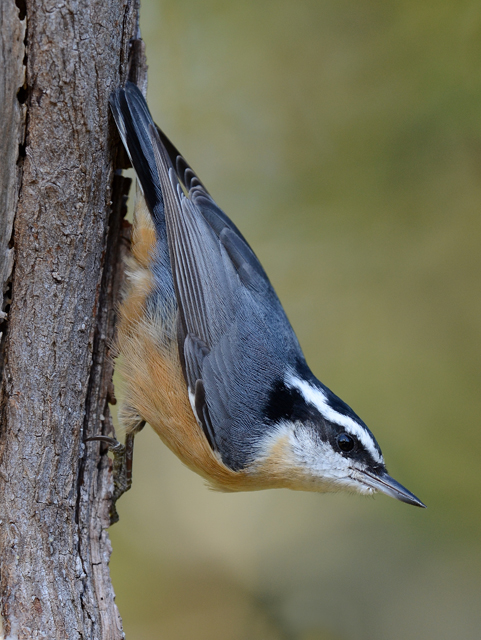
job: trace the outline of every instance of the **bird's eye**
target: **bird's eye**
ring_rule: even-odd
[[[342,452],[351,452],[354,447],[355,443],[354,438],[346,433],[341,433],[337,438],[337,443]]]

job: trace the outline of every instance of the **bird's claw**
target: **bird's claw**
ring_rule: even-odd
[[[100,435],[86,438],[86,441],[98,441],[103,442],[108,445],[108,449],[113,453],[113,481],[114,487],[110,511],[110,525],[118,522],[119,518],[116,506],[117,500],[127,491],[132,487],[132,464],[133,456],[134,434],[128,434],[126,437],[125,445],[119,442],[116,438]]]

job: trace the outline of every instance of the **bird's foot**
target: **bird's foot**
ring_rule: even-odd
[[[127,491],[132,487],[132,469],[134,441],[135,433],[129,433],[126,437],[124,445],[115,438],[101,435],[89,437],[85,441],[98,441],[106,443],[113,456],[113,481],[114,487],[110,512],[110,525],[118,522],[119,516],[116,507],[117,500]],[[144,426],[142,425],[137,431]]]

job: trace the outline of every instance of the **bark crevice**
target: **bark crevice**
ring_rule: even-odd
[[[27,36],[26,3],[21,0],[15,3],[5,2],[0,9],[0,25],[3,35],[0,56],[0,65],[3,70],[3,76],[0,82],[0,110],[2,117],[0,124],[0,152],[4,165],[0,170],[0,277],[2,300],[0,311],[0,383],[3,377],[6,335],[8,327],[8,316],[10,307],[14,266],[14,242],[13,237],[15,213],[21,190],[23,161],[25,154],[25,143],[27,108],[25,102],[18,99],[19,95],[22,99],[26,81],[26,44]],[[3,401],[0,394],[0,406]],[[10,32],[4,33],[5,28]]]

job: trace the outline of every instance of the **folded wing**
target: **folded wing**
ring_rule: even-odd
[[[270,399],[264,396],[285,371],[286,362],[296,366],[300,351],[295,335],[268,278],[253,251],[237,228],[215,203],[194,172],[162,132],[154,126],[149,113],[148,130],[151,145],[137,145],[145,160],[136,170],[145,195],[154,191],[154,196],[147,200],[159,232],[166,230],[170,262],[179,311],[179,350],[193,409],[212,447],[219,452],[224,462],[233,469],[240,469],[247,465],[254,454],[253,447],[264,427],[262,409]],[[144,119],[148,110],[143,97],[135,85],[127,84],[119,103],[125,102],[131,114],[137,114]],[[135,147],[129,141],[129,137],[136,134],[134,125],[124,133],[128,148]],[[158,219],[161,201],[165,222]],[[152,187],[152,182],[160,185],[161,195]],[[155,162],[155,173],[152,164],[152,157]]]

